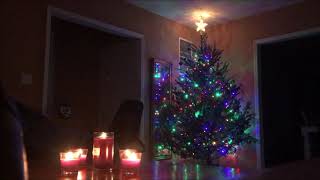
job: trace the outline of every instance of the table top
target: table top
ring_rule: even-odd
[[[239,178],[241,176],[246,173],[241,171],[239,168],[222,167],[210,165],[199,164],[192,162],[185,161],[181,161],[176,162],[169,160],[163,160],[161,161],[154,161],[147,163],[142,164],[138,172],[139,173],[129,174],[125,172],[121,169],[110,172],[106,170],[96,170],[91,168],[90,166],[81,168],[75,175],[71,176],[65,176],[61,175],[60,168],[55,168],[44,165],[40,165],[36,167],[29,168],[29,172],[30,180],[43,180],[45,176],[47,180],[55,179],[62,180],[118,180],[116,179],[124,180],[128,179],[135,180],[170,179],[219,179],[219,180]]]
[[[120,170],[116,170],[111,173],[105,170],[93,170],[89,167],[80,169],[75,176],[71,177],[61,176],[60,167],[55,167],[44,164],[29,168],[29,179],[32,180],[119,180],[130,180],[168,180],[183,179],[192,180],[207,179],[224,180],[231,179],[254,180],[277,180],[288,179],[293,180],[316,179],[320,179],[319,169],[320,171],[320,159],[314,159],[306,161],[304,160],[281,165],[270,169],[266,169],[261,171],[217,166],[208,165],[193,163],[195,162],[181,161],[176,162],[171,160],[154,161],[142,164],[139,173],[135,175],[126,175]]]

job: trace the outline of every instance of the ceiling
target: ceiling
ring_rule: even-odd
[[[126,0],[130,3],[141,8],[159,15],[173,20],[186,25],[193,27],[196,20],[199,19],[199,12],[202,13],[204,12],[210,16],[204,20],[210,25],[208,26],[213,25],[219,23],[223,23],[232,20],[238,19],[244,17],[254,15],[263,12],[272,10],[286,6],[303,1],[304,0]]]

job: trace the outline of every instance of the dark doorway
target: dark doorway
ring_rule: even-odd
[[[53,17],[51,21],[52,25],[50,59],[52,63],[51,66],[51,80],[52,88],[50,89],[52,98],[49,104],[49,118],[52,118],[57,123],[66,127],[79,129],[91,132],[95,130],[108,129],[117,109],[123,100],[130,99],[140,99],[141,78],[140,61],[141,57],[140,40],[134,38],[121,36],[77,24]],[[65,118],[61,111],[66,105],[70,109],[71,113],[70,118]]]
[[[264,157],[266,167],[270,167],[281,164],[304,159],[304,154],[303,137],[301,131],[301,127],[306,125],[313,126],[319,126],[320,116],[319,106],[320,82],[319,68],[318,66],[320,58],[320,33],[283,41],[258,45],[259,80],[259,86],[261,97],[261,114],[263,131]],[[317,137],[314,137],[311,144],[314,150],[317,145]],[[301,115],[305,113],[305,118]]]

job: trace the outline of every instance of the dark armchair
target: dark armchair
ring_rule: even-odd
[[[114,132],[115,134],[115,157],[117,160],[118,156],[119,149],[136,149],[142,152],[144,151],[144,145],[139,138],[140,126],[141,119],[143,110],[143,103],[137,100],[125,100],[120,106],[113,119],[110,130]]]

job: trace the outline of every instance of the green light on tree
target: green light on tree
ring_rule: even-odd
[[[222,93],[218,91],[215,93],[215,97],[220,98],[222,95]]]
[[[157,149],[159,150],[163,150],[164,148],[164,146],[162,145],[158,145]]]
[[[198,118],[201,114],[201,112],[200,111],[196,111],[195,113],[195,117]]]
[[[154,78],[158,78],[157,79],[161,78],[161,73],[155,73]]]

